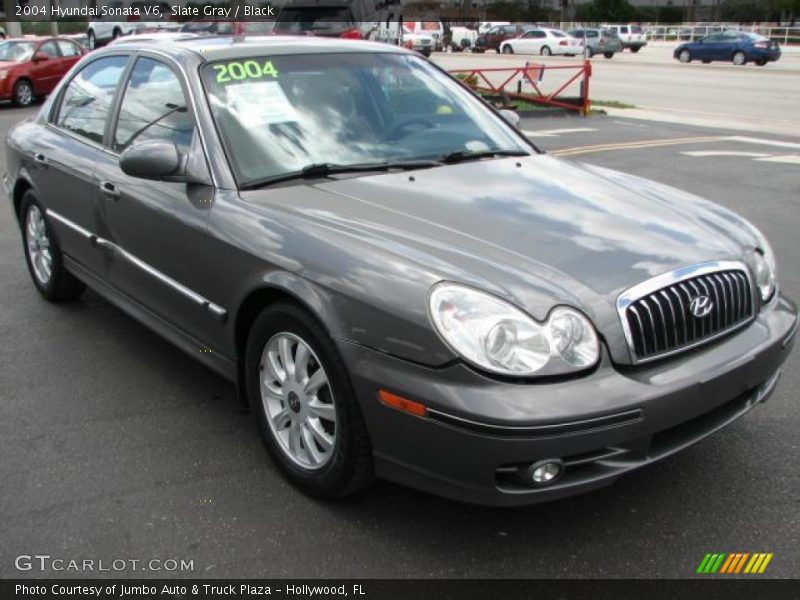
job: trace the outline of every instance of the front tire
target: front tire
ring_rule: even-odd
[[[552,53],[551,49],[547,46],[543,46],[540,51],[541,56],[550,56]]]
[[[606,59],[610,59],[613,58],[614,54],[613,52],[606,52],[605,51],[604,56]]]
[[[87,34],[87,44],[89,49],[92,50],[96,49],[97,45],[96,37],[94,32],[92,31],[94,30],[89,30]]]
[[[507,44],[502,47],[502,53],[505,54],[512,54],[515,52],[514,51],[511,45]]]
[[[678,57],[680,62],[686,64],[690,63],[692,59],[691,54],[691,53],[688,49],[684,49],[679,53]]]
[[[733,53],[732,60],[733,64],[737,66],[741,66],[745,65],[747,61],[745,53],[740,50]]]
[[[35,98],[33,87],[30,81],[26,79],[20,79],[15,83],[13,93],[13,102],[18,107],[27,107],[33,105]]]
[[[268,307],[258,316],[251,329],[246,348],[245,368],[248,397],[267,451],[285,476],[300,490],[313,497],[332,499],[350,494],[368,486],[373,478],[372,450],[365,424],[344,364],[329,336],[308,312],[291,303],[278,303]]]
[[[84,284],[65,269],[62,254],[57,242],[52,235],[51,230],[46,220],[44,211],[33,192],[28,190],[22,198],[20,210],[20,218],[26,261],[32,280],[40,294],[48,301],[57,302],[72,300],[81,294],[85,288]]]
[[[629,48],[632,53],[638,53],[641,48],[642,47],[636,46],[633,46]]]

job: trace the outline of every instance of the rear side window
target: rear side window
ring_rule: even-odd
[[[80,52],[77,46],[71,42],[65,41],[59,41],[57,42],[63,57],[70,57],[79,56]]]
[[[84,67],[70,82],[64,91],[56,120],[56,125],[94,142],[102,143],[107,120],[119,81],[128,60],[128,56],[113,56],[93,61]]]
[[[118,152],[137,142],[156,139],[172,140],[181,153],[186,153],[191,143],[194,130],[194,123],[186,102],[179,78],[171,69],[161,62],[148,58],[139,58],[131,74],[123,96],[114,138],[113,149]]]
[[[593,38],[599,37],[598,36],[598,32],[596,31],[587,31],[586,33],[586,37]]]
[[[628,27],[626,26],[624,26],[619,28],[621,33],[626,34],[624,33],[628,33]]]

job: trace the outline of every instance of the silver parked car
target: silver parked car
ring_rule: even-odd
[[[623,50],[623,43],[614,30],[606,29],[595,29],[585,28],[583,29],[575,29],[568,32],[569,35],[579,40],[586,49],[587,56],[591,57],[595,54],[601,54],[608,59],[613,58],[614,54]]]
[[[376,476],[465,501],[499,505],[524,504],[589,491],[702,439],[742,416],[771,395],[798,329],[796,306],[777,288],[775,256],[764,236],[745,220],[718,205],[659,183],[546,155],[471,91],[414,52],[368,41],[277,36],[242,40],[224,37],[112,46],[85,56],[49,97],[36,118],[17,124],[7,137],[7,185],[33,283],[44,298],[54,302],[76,299],[87,285],[232,382],[254,414],[269,453],[288,479],[308,494],[331,499],[365,487]]]

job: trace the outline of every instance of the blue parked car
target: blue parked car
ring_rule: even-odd
[[[750,61],[762,66],[780,59],[781,53],[778,44],[761,35],[747,32],[731,31],[725,31],[711,34],[698,40],[681,44],[674,50],[674,57],[683,63],[688,63],[694,60],[700,60],[705,63],[713,61],[731,61],[736,65],[743,65]]]

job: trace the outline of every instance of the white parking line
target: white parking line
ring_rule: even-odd
[[[533,131],[524,129],[523,134],[529,137],[551,137],[569,133],[592,132],[597,130],[594,128],[567,128],[563,129],[557,129]]]
[[[770,145],[772,146],[800,150],[800,143],[787,142],[778,140],[773,140],[744,136],[731,136],[724,139],[731,141],[734,141],[752,144]]]
[[[795,164],[800,165],[800,155],[793,154],[795,155],[784,155],[774,156],[763,158],[758,158],[754,160],[768,162],[772,162],[790,164]]]
[[[713,150],[707,151],[687,151],[680,153],[684,155],[694,157],[710,157],[725,156],[742,157],[759,158],[772,156],[771,154],[765,153],[734,151],[721,150],[719,151]]]

